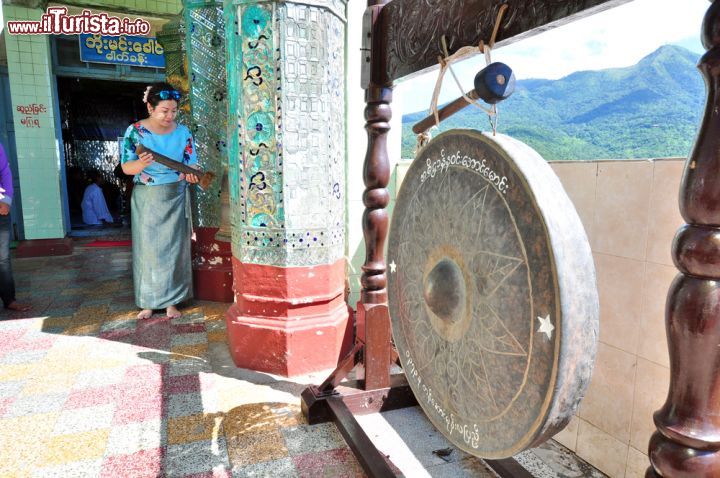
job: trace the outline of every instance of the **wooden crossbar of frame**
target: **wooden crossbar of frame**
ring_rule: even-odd
[[[393,0],[389,2],[377,1],[368,1],[368,6],[378,9],[372,34],[370,84],[378,86],[392,86],[394,81],[408,78],[438,65],[438,55],[442,54],[441,37],[445,36],[450,56],[463,46],[478,46],[481,40],[487,42],[491,37],[498,11],[503,4],[508,6],[496,36],[496,47],[506,45],[630,1],[626,0],[568,0],[564,1],[542,0],[450,0],[437,1]]]

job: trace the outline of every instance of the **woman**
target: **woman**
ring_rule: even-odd
[[[197,165],[197,161],[193,139],[189,129],[175,121],[180,95],[172,86],[166,83],[156,83],[146,89],[144,100],[147,106],[148,117],[129,126],[124,136],[121,164],[124,174],[135,175],[131,203],[134,290],[136,303],[141,309],[137,317],[142,320],[151,317],[154,309],[166,309],[167,317],[176,318],[182,316],[177,307],[182,302],[192,298],[192,275],[190,249],[191,223],[189,197],[186,184],[199,182],[197,176],[192,174],[185,175],[153,161],[152,154],[146,152],[136,155],[137,144],[175,160],[191,166]]]

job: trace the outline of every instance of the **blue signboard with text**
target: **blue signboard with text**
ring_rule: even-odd
[[[164,50],[154,37],[146,37],[125,35],[115,36],[106,36],[95,34],[79,34],[80,46],[80,60],[86,62],[120,64],[143,67],[165,68]]]

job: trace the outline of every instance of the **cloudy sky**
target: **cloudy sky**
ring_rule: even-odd
[[[702,19],[711,2],[707,0],[635,0],[631,2],[493,51],[492,60],[507,63],[514,71],[517,79],[538,78],[557,79],[576,71],[631,66],[663,44],[678,44],[697,52],[703,51],[699,38]],[[402,102],[403,114],[428,109],[437,75],[436,70],[432,72],[402,83],[396,87]],[[471,88],[474,76],[485,64],[484,57],[478,56],[452,66],[466,91]],[[448,73],[445,78],[440,103],[454,99],[460,95],[457,86]]]

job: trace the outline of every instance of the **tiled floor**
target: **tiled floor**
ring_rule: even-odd
[[[129,248],[82,247],[80,243],[72,256],[14,260],[19,299],[33,304],[31,313],[1,313],[0,330],[0,477],[160,477],[364,477],[357,461],[333,424],[307,425],[299,409],[299,395],[308,383],[321,383],[327,372],[291,380],[237,368],[232,364],[226,345],[224,312],[229,305],[201,301],[183,310],[183,317],[172,320],[160,315],[138,322],[133,304]],[[481,461],[455,450],[443,458],[432,452],[450,446],[416,408],[363,417],[360,422],[381,450],[407,477],[493,476]],[[539,460],[547,469],[537,476],[591,476],[555,473]],[[538,455],[526,451],[529,470]]]

